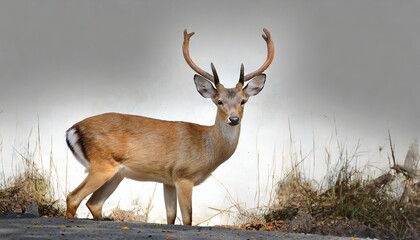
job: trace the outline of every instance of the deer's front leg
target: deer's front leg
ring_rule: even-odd
[[[175,222],[177,210],[177,191],[175,187],[175,186],[164,184],[164,197],[166,210],[167,218],[167,224],[174,224]]]
[[[192,221],[192,191],[194,184],[189,180],[178,180],[175,185],[177,192],[179,204],[182,216],[182,220],[184,225],[191,225]]]

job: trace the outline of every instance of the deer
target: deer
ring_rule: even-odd
[[[87,175],[81,184],[67,195],[66,202],[67,207],[66,214],[68,218],[76,218],[76,212],[82,200],[91,195],[86,204],[94,219],[98,220],[102,219],[102,209],[104,203],[116,189],[123,179],[127,178],[139,181],[151,181],[163,184],[164,199],[167,219],[167,224],[175,224],[178,201],[183,225],[192,225],[192,193],[193,187],[199,185],[209,177],[213,171],[232,156],[237,147],[240,134],[240,128],[245,104],[251,96],[257,95],[264,87],[266,76],[263,72],[270,66],[274,56],[274,45],[269,31],[264,28],[262,36],[267,46],[267,58],[261,67],[251,73],[244,75],[244,67],[241,63],[239,80],[234,88],[226,88],[220,83],[219,78],[213,63],[211,63],[212,75],[196,65],[190,57],[189,48],[190,38],[195,34],[184,29],[183,55],[188,65],[195,71],[194,80],[197,90],[202,97],[211,99],[217,108],[214,126],[205,126],[193,123],[178,121],[168,121],[141,116],[117,113],[106,113],[86,118],[70,127],[66,132],[66,142],[73,155],[86,169]]]

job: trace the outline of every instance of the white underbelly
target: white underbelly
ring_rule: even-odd
[[[147,181],[158,182],[168,184],[173,184],[173,182],[170,178],[163,176],[164,175],[145,171],[140,171],[134,170],[124,165],[121,165],[118,170],[118,173],[123,177],[138,181]]]

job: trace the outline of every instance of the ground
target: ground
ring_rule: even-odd
[[[133,222],[101,221],[97,221],[89,219],[77,219],[33,217],[29,217],[18,215],[0,216],[0,239],[87,239],[85,238],[94,239],[151,239],[155,240],[162,239],[189,239],[193,240],[224,239],[298,239],[317,239],[321,240],[338,239],[353,239],[328,236],[322,236],[307,234],[285,233],[280,232],[258,231],[243,230],[224,227],[194,227],[178,225],[153,224],[149,223]]]

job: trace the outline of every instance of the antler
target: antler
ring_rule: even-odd
[[[189,53],[189,41],[192,35],[193,37],[194,33],[195,32],[188,33],[186,29],[185,28],[184,32],[183,53],[184,57],[189,66],[197,73],[202,76],[214,83],[217,84],[218,84],[218,79],[214,77],[209,73],[205,71],[196,65],[192,60]],[[212,63],[212,71],[215,72],[215,69]]]
[[[215,84],[215,85],[219,84],[219,80],[215,68],[212,62],[211,66],[214,76],[197,66],[192,60],[189,53],[189,43],[190,39],[194,34],[194,32],[188,33],[186,29],[184,31],[183,54],[185,59],[188,64],[195,72],[204,77]],[[260,68],[255,71],[243,76],[243,66],[241,66],[241,75],[239,81],[243,83],[247,81],[264,72],[269,66],[273,60],[274,56],[274,44],[271,38],[270,32],[265,28],[263,30],[264,34],[262,34],[263,39],[267,42],[267,57],[265,62]]]
[[[267,45],[267,57],[265,62],[259,69],[244,76],[244,81],[247,81],[264,72],[269,66],[273,60],[274,56],[274,44],[271,38],[271,35],[269,31],[265,28],[263,30],[265,34],[262,34],[263,39],[266,41]]]

